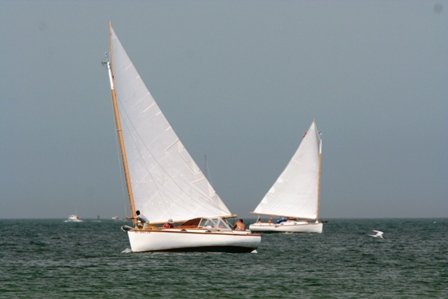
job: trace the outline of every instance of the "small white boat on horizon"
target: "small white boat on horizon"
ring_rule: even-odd
[[[304,233],[322,233],[323,229],[323,222],[319,219],[320,201],[320,184],[322,152],[322,141],[314,120],[303,138],[297,150],[283,171],[255,209],[253,214],[261,215],[256,223],[250,224],[249,229],[253,232],[281,232]],[[262,216],[269,217],[268,221],[261,220]]]
[[[70,215],[64,222],[83,222],[82,218],[81,220],[80,217],[78,215],[72,214],[74,215]]]

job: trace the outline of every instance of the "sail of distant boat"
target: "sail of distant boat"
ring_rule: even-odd
[[[306,227],[318,227],[312,230],[321,231],[322,223],[319,222],[320,188],[322,145],[322,141],[315,121],[313,121],[295,153],[283,171],[252,213],[260,215],[266,215],[272,217],[284,217],[284,221],[279,221],[277,226],[266,223],[261,226],[256,224],[250,226],[252,231],[261,231],[265,229],[300,231]],[[288,217],[292,221],[286,221]]]

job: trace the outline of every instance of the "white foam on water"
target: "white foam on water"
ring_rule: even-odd
[[[127,248],[125,249],[120,253],[132,253],[132,250],[129,248]]]

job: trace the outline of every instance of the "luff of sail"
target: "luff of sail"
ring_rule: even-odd
[[[163,222],[169,219],[176,221],[181,221],[197,217],[229,217],[231,213],[210,184],[183,145],[162,112],[144,83],[111,26],[110,27],[110,61],[113,74],[114,89],[117,96],[118,105],[130,179],[130,188],[132,188],[135,207],[139,210],[153,222]]]
[[[305,219],[317,219],[319,215],[319,192],[320,174],[321,152],[321,140],[314,120],[303,138],[298,148],[284,170],[256,208],[253,213],[263,215],[284,216]]]

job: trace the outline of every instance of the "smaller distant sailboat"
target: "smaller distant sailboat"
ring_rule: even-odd
[[[303,138],[296,152],[284,170],[253,212],[253,214],[270,217],[269,221],[265,222],[259,218],[256,223],[251,224],[249,228],[252,232],[297,232],[322,233],[323,227],[323,223],[319,219],[320,186],[322,147],[322,141],[314,120]],[[280,218],[276,221],[271,220],[273,217]]]
[[[72,214],[74,215],[70,215],[64,222],[83,222],[83,221],[78,215]]]

